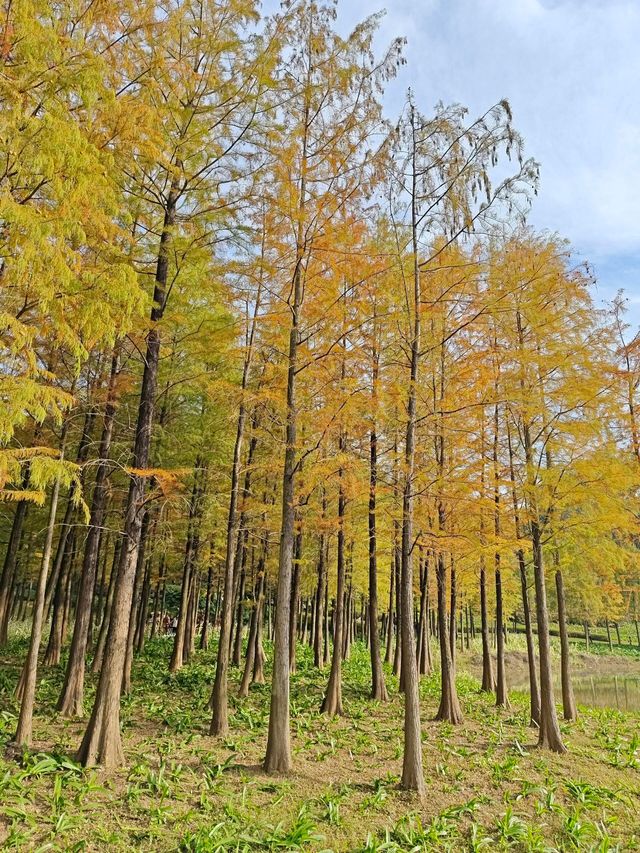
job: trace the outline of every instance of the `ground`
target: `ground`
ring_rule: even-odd
[[[209,851],[298,850],[321,851],[523,850],[548,851],[640,849],[640,714],[581,708],[579,722],[562,726],[569,753],[559,756],[535,748],[536,733],[527,725],[527,695],[515,693],[511,712],[497,711],[472,674],[478,649],[466,653],[459,665],[458,687],[466,718],[459,728],[432,721],[438,702],[438,675],[421,679],[424,764],[427,792],[423,802],[398,790],[402,748],[402,702],[395,679],[387,672],[391,701],[383,705],[368,699],[369,673],[367,649],[357,643],[344,666],[344,717],[329,720],[318,712],[327,675],[314,670],[308,649],[298,648],[298,674],[292,678],[292,720],[294,771],[289,777],[269,777],[259,767],[265,751],[269,686],[253,687],[247,700],[233,698],[230,736],[220,741],[209,737],[207,702],[213,678],[214,652],[201,653],[177,675],[167,674],[170,638],[151,641],[135,666],[132,694],[123,701],[124,742],[128,765],[118,772],[84,771],[72,761],[83,730],[83,721],[60,721],[53,712],[64,669],[43,669],[37,707],[34,750],[20,762],[0,757],[0,848],[10,850]],[[5,743],[15,728],[17,708],[11,696],[27,640],[17,635],[0,659],[0,736]],[[234,670],[232,693],[240,676]]]

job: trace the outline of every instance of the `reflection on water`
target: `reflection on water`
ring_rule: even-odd
[[[640,675],[598,675],[594,676],[575,676],[572,681],[576,703],[590,707],[603,708],[613,708],[622,711],[640,712]],[[554,685],[556,701],[562,702],[561,686],[559,682]],[[513,689],[518,689],[528,692],[529,684],[513,685]]]
[[[616,708],[622,711],[640,711],[640,676],[628,676],[610,675],[574,678],[573,683],[575,698],[577,703],[592,707]]]

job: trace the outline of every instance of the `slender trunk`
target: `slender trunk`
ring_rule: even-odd
[[[605,623],[606,627],[609,650],[612,654],[613,650],[613,646],[611,633],[610,628],[610,623],[607,615],[605,618]]]
[[[518,548],[517,553],[521,586],[527,653],[530,693],[530,721],[532,726],[539,727],[540,723],[540,690],[538,682],[537,669],[529,600],[527,571],[524,552],[522,548]],[[516,482],[514,464],[514,456],[509,422],[507,419],[507,439],[512,500],[516,538],[521,540],[521,531],[518,496],[516,490]]]
[[[136,654],[140,654],[144,649],[149,602],[150,595],[151,573],[151,567],[152,561],[150,557],[146,561],[146,565],[142,589],[141,599],[139,604],[134,641],[134,650]]]
[[[149,521],[149,513],[145,512],[143,517],[138,546],[131,598],[129,608],[129,618],[125,643],[125,651],[121,691],[125,695],[131,691],[131,676],[134,648],[134,637],[136,625],[136,617],[144,574],[145,554]],[[154,518],[154,528],[157,519]]]
[[[128,627],[132,601],[138,550],[145,511],[144,501],[146,476],[132,472],[125,513],[123,542],[121,548],[103,663],[91,716],[78,753],[79,761],[86,766],[98,764],[113,767],[123,763],[124,757],[120,728],[120,702],[125,663]],[[148,335],[133,455],[133,468],[136,473],[147,468],[148,464],[156,394],[161,341],[159,323],[163,315],[166,301],[169,263],[169,250],[179,197],[179,179],[176,173],[172,179],[166,205],[157,262],[151,323]]]
[[[570,663],[569,644],[566,620],[565,599],[562,572],[558,569],[555,574],[555,579],[558,604],[558,617],[561,646],[561,673],[564,719],[574,722],[577,718],[577,711],[572,686],[570,670]]]
[[[252,673],[255,667],[258,643],[259,625],[262,618],[262,603],[264,596],[264,568],[266,557],[266,539],[257,568],[257,577],[254,590],[254,599],[251,617],[244,671],[238,693],[239,698],[248,696]]]
[[[244,620],[245,573],[246,549],[246,544],[243,548],[243,555],[241,559],[241,565],[238,589],[236,613],[236,629],[233,650],[232,662],[233,666],[240,666],[241,662]]]
[[[33,725],[33,715],[37,677],[38,655],[41,641],[47,578],[51,556],[56,515],[60,486],[60,479],[58,475],[53,488],[48,523],[41,565],[37,584],[29,649],[18,687],[18,691],[21,704],[14,742],[19,746],[30,746],[32,741]],[[60,455],[63,459],[67,421],[63,428]]]
[[[392,552],[390,568],[389,597],[388,607],[387,626],[385,657],[385,662],[390,664],[392,660],[392,652],[394,629],[394,596],[395,574],[395,547]]]
[[[480,597],[481,621],[482,657],[483,661],[482,684],[481,689],[485,692],[492,692],[495,688],[495,684],[490,646],[487,606],[486,581],[486,572],[485,568],[484,557],[481,557],[480,576]]]
[[[565,752],[566,748],[563,744],[556,711],[552,676],[548,610],[540,522],[540,516],[536,494],[538,483],[538,477],[534,462],[534,451],[529,420],[522,418],[522,431],[526,469],[526,481],[528,493],[529,526],[532,544],[534,575],[536,595],[536,619],[537,623],[540,675],[540,723],[538,745],[559,753]],[[517,330],[521,351],[524,346],[524,334],[521,315],[517,310],[516,315]],[[521,380],[521,386],[524,391],[524,380]]]
[[[536,591],[536,611],[540,666],[541,711],[540,715],[539,746],[548,748],[555,752],[562,753],[567,750],[562,741],[557,718],[552,680],[548,611],[546,597],[546,589],[539,523],[534,516],[531,521],[531,529],[533,552],[534,572]],[[526,428],[525,434],[529,432]]]
[[[494,408],[493,468],[494,480],[494,531],[496,543],[496,549],[494,557],[496,604],[497,663],[496,698],[496,707],[511,708],[508,696],[506,677],[505,656],[505,640],[503,608],[501,564],[501,554],[497,547],[501,533],[500,502],[500,475],[498,465],[499,427],[499,407],[497,403]],[[499,392],[498,383],[496,378],[495,390],[496,398]]]
[[[27,500],[19,500],[16,505],[2,571],[0,578],[0,646],[6,645],[8,636],[8,629],[10,616],[9,607],[10,597],[15,575],[16,566],[24,525],[27,515],[29,504]],[[29,483],[29,468],[27,464],[22,481],[22,489],[27,490]]]
[[[530,716],[531,724],[537,728],[540,724],[540,691],[538,683],[537,670],[529,601],[527,576],[525,559],[523,550],[519,549],[517,553],[521,585],[526,640],[530,690]]]
[[[400,679],[400,688],[402,691],[401,666],[402,662],[401,653],[402,649],[401,634],[401,623],[402,619],[401,600],[401,592],[400,573],[401,569],[400,552],[398,541],[397,522],[393,522],[396,529],[394,536],[394,560],[395,582],[395,606],[396,620],[395,645],[392,670],[394,675]]]
[[[342,714],[342,685],[341,670],[343,654],[344,627],[345,577],[344,530],[345,495],[343,481],[344,472],[341,467],[338,472],[339,481],[338,502],[337,568],[337,579],[336,602],[334,614],[333,652],[330,675],[321,708],[322,712],[332,716]],[[341,429],[339,444],[339,453],[343,455],[345,447],[345,435]]]
[[[290,604],[289,625],[289,659],[290,673],[294,674],[296,670],[297,621],[298,613],[298,605],[302,551],[302,531],[299,525],[295,536],[292,575],[291,600]],[[301,522],[298,518],[298,526]]]
[[[457,580],[454,559],[452,555],[450,562],[451,562],[450,573],[450,597],[449,620],[449,637],[451,660],[455,671],[456,664],[456,615],[457,593]]]
[[[54,591],[51,626],[43,663],[46,666],[57,666],[60,662],[63,639],[63,631],[65,600],[67,585],[71,576],[72,564],[75,542],[75,530],[71,530],[64,538],[64,544],[62,550],[61,565]]]
[[[402,650],[402,677],[404,692],[404,745],[401,787],[406,790],[413,790],[422,795],[426,791],[422,763],[422,750],[418,676],[415,641],[413,591],[413,501],[417,408],[417,387],[419,367],[421,332],[421,307],[420,274],[418,257],[417,206],[416,133],[414,111],[411,105],[412,153],[412,211],[413,290],[411,351],[407,403],[407,418],[404,461],[405,465],[402,504],[401,555],[401,628]]]
[[[508,709],[511,707],[508,696],[505,666],[505,642],[503,612],[502,581],[500,562],[500,555],[496,552],[495,561],[496,622],[497,640],[497,670],[496,693],[496,706]]]
[[[213,571],[213,555],[211,554],[209,558],[207,574],[206,594],[201,633],[200,642],[200,650],[208,650],[208,637],[210,614]]]
[[[446,578],[446,563],[444,554],[439,553],[436,566],[438,609],[438,629],[440,649],[441,689],[441,696],[439,708],[435,719],[460,725],[463,719],[456,688],[454,667],[451,659],[449,639],[447,629]]]
[[[369,637],[372,677],[371,697],[379,701],[387,701],[388,697],[383,672],[380,648],[380,637],[378,621],[377,550],[376,512],[377,470],[377,434],[374,420],[370,433],[370,464],[368,517],[369,573],[369,597],[368,606],[369,628]],[[373,369],[372,392],[374,413],[377,403],[377,385],[379,361],[377,350],[374,345],[373,356]]]
[[[122,545],[122,541],[119,537],[114,548],[113,559],[105,605],[103,612],[91,669],[92,674],[98,674],[101,670],[112,607],[120,552]]]
[[[324,607],[327,566],[327,558],[325,542],[326,540],[326,535],[323,531],[320,536],[318,561],[315,618],[316,626],[314,630],[314,665],[321,669],[324,665]],[[326,496],[323,490],[322,504],[323,510],[323,521],[326,515]]]

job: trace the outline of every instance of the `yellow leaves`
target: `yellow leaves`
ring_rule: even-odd
[[[15,502],[24,500],[42,506],[46,499],[46,492],[58,478],[62,487],[70,490],[74,505],[80,508],[87,523],[90,513],[82,493],[81,470],[80,466],[60,457],[60,451],[49,447],[36,446],[29,448],[20,448],[0,449],[0,502]],[[29,473],[27,488],[7,488],[7,484],[16,483],[23,479],[25,471]]]
[[[126,467],[125,472],[133,476],[138,477],[152,481],[158,488],[163,497],[168,497],[177,491],[181,490],[182,486],[181,478],[183,478],[191,473],[190,469],[185,468],[173,470],[169,470],[162,468],[144,468]]]

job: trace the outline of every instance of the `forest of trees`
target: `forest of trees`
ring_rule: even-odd
[[[28,621],[30,641],[17,691],[19,714],[12,741],[19,750],[32,745],[38,681],[46,668],[65,665],[58,714],[85,720],[77,755],[83,766],[125,764],[119,711],[144,644],[176,620],[167,670],[176,674],[199,649],[216,648],[210,702],[210,738],[226,736],[233,711],[229,699],[271,679],[265,772],[294,771],[290,685],[300,642],[309,645],[327,683],[319,713],[343,714],[343,663],[356,639],[371,651],[371,700],[389,700],[388,668],[398,676],[404,709],[402,788],[424,792],[420,676],[439,671],[439,719],[464,727],[465,710],[456,690],[456,657],[471,633],[482,640],[482,687],[502,709],[510,706],[504,630],[516,626],[527,640],[532,739],[557,754],[566,750],[559,719],[575,720],[568,625],[580,626],[584,639],[624,622],[638,630],[640,439],[636,410],[640,370],[640,341],[629,329],[622,295],[602,309],[595,303],[593,274],[559,235],[535,232],[525,221],[540,179],[504,99],[474,119],[461,104],[424,104],[421,92],[409,92],[397,117],[382,109],[385,86],[403,63],[403,39],[378,52],[378,15],[340,35],[334,3],[288,0],[272,17],[261,17],[255,0],[24,0],[4,3],[0,52],[0,644],[6,645],[14,625]],[[560,632],[561,695],[555,696],[551,634]],[[96,681],[88,703],[84,684]]]

